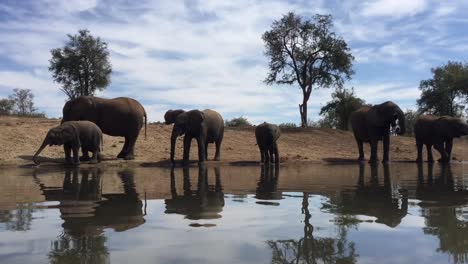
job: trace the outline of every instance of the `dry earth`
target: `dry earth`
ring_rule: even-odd
[[[287,163],[300,161],[319,162],[340,162],[353,161],[357,156],[357,147],[351,132],[331,129],[283,129],[281,138],[279,140],[279,149],[282,162]],[[49,119],[10,117],[0,116],[0,166],[13,166],[32,165],[32,156],[41,144],[44,137],[49,129],[59,124],[59,120]],[[143,129],[136,145],[136,160],[132,161],[117,160],[115,157],[123,146],[123,138],[117,137],[104,136],[104,161],[102,165],[122,166],[129,165],[168,165],[171,126],[167,125],[152,124],[148,126],[146,140]],[[258,162],[259,158],[259,152],[255,140],[253,128],[240,129],[228,128],[225,132],[221,154],[222,164],[248,164]],[[414,139],[410,137],[393,137],[391,141],[391,161],[413,161],[416,157],[416,151]],[[63,163],[63,149],[58,146],[46,148],[41,155],[42,165]],[[468,142],[464,139],[456,139],[453,154],[455,160],[466,160]],[[181,138],[177,141],[176,159],[181,159],[182,153],[182,142]],[[192,141],[191,158],[196,160],[196,142]],[[210,160],[214,154],[214,145],[210,144],[209,152]],[[369,156],[369,148],[366,146],[366,155]],[[381,146],[379,146],[379,155],[381,155]]]

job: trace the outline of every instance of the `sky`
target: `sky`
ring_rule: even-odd
[[[418,87],[420,81],[431,77],[430,69],[445,64],[450,60],[466,62],[468,54],[468,1],[403,0],[349,1],[325,0],[238,0],[234,1],[216,0],[78,0],[74,1],[50,0],[0,0],[0,98],[9,96],[14,88],[31,89],[35,96],[36,107],[50,117],[60,117],[66,97],[48,70],[51,49],[64,46],[68,34],[76,34],[79,29],[86,29],[108,43],[113,71],[111,83],[99,96],[108,98],[127,96],[139,100],[145,107],[150,121],[161,121],[166,110],[182,108],[187,110],[211,108],[221,113],[225,119],[242,116],[254,123],[266,121],[273,123],[300,122],[298,105],[302,100],[299,86],[279,85],[268,86],[263,81],[267,75],[268,60],[264,53],[264,44],[260,36],[270,28],[273,21],[292,11],[309,19],[315,14],[332,14],[334,23],[333,30],[347,42],[355,59],[353,68],[356,72],[344,87],[353,88],[357,96],[372,104],[393,100],[403,109],[416,109],[416,100],[420,94]],[[318,89],[313,91],[309,103],[309,119],[319,120],[318,112],[331,98],[332,89]]]

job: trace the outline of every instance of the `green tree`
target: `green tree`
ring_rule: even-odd
[[[14,105],[14,101],[13,101],[9,99],[0,99],[0,115],[6,115],[11,114],[13,113]]]
[[[352,69],[352,63],[354,59],[347,44],[342,38],[337,36],[331,29],[333,27],[331,15],[322,15],[316,14],[311,21],[304,18],[291,12],[282,17],[281,19],[273,22],[270,30],[265,32],[262,37],[266,47],[265,54],[269,60],[269,73],[264,82],[269,85],[276,84],[285,84],[292,85],[297,83],[302,91],[303,99],[299,107],[301,118],[301,127],[307,127],[307,104],[313,89],[333,87],[341,87],[346,79],[350,79],[351,75],[354,73]]]
[[[13,94],[9,95],[9,100],[13,102],[14,106],[14,113],[23,116],[33,115],[37,113],[37,109],[34,105],[34,95],[31,91],[30,89],[20,89],[16,88],[14,89],[13,90]]]
[[[446,65],[431,69],[433,76],[431,79],[423,80],[420,83],[419,89],[422,91],[421,96],[417,101],[420,113],[426,113],[438,115],[461,116],[464,108],[460,101],[468,98],[468,65],[457,62],[453,62],[449,61]]]
[[[365,101],[359,98],[354,95],[354,89],[349,90],[345,89],[338,88],[332,95],[332,100],[322,107],[319,114],[324,117],[323,121],[324,120],[328,127],[340,129],[344,130],[348,130],[349,120],[350,114],[364,105]]]
[[[107,43],[103,42],[99,37],[93,37],[88,30],[79,30],[78,35],[68,35],[69,40],[63,48],[58,48],[51,50],[52,57],[49,61],[50,64],[49,69],[52,73],[55,82],[62,84],[61,90],[71,99],[81,96],[95,95],[96,90],[102,90],[109,85],[112,68],[109,59],[109,52],[107,48]]]
[[[406,135],[411,136],[415,135],[414,134],[414,125],[419,115],[418,111],[408,110],[403,114],[405,114],[406,134]]]
[[[234,118],[230,120],[227,120],[225,121],[225,125],[229,127],[249,127],[253,125],[244,117],[237,117],[239,118]]]

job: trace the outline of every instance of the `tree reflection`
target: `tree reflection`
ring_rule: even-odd
[[[33,213],[39,209],[34,208],[34,205],[30,203],[20,205],[23,207],[12,210],[0,210],[0,223],[5,223],[5,229],[13,231],[25,231],[30,230],[33,218]]]
[[[271,263],[356,263],[358,255],[356,253],[354,243],[347,240],[347,232],[339,232],[338,237],[334,238],[330,238],[314,237],[313,232],[314,228],[310,222],[311,216],[309,209],[309,193],[303,193],[302,206],[301,210],[304,217],[303,237],[297,240],[293,239],[285,240],[267,241],[267,243],[272,250],[272,258]]]
[[[437,236],[439,240],[439,246],[438,251],[448,254],[452,257],[454,263],[468,263],[468,223],[465,219],[466,215],[466,206],[468,195],[468,191],[462,189],[456,190],[450,164],[443,164],[440,168],[440,176],[434,179],[433,176],[433,164],[428,164],[427,181],[424,180],[424,174],[422,165],[418,165],[418,175],[417,198],[423,201],[420,205],[422,209],[422,214],[426,220],[426,227],[423,228],[424,233]]]
[[[222,212],[225,203],[224,198],[224,194],[222,190],[220,171],[219,167],[214,167],[215,177],[215,185],[210,185],[208,181],[208,170],[206,166],[200,165],[198,169],[198,182],[196,190],[192,190],[190,175],[190,171],[188,167],[183,167],[183,192],[182,196],[177,193],[175,176],[173,167],[171,170],[171,199],[165,199],[166,209],[165,213],[170,214],[179,214],[184,215],[188,219],[194,220],[205,219],[214,219],[221,218],[220,212]]]

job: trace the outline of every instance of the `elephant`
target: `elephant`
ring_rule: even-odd
[[[277,141],[281,134],[281,131],[277,125],[271,124],[264,122],[256,127],[255,131],[256,141],[260,151],[261,157],[261,161],[262,163],[266,162],[277,163],[279,162],[279,157],[278,150]]]
[[[147,114],[142,105],[137,101],[133,99],[125,97],[120,97],[112,99],[107,99],[90,96],[81,96],[66,102],[63,108],[63,117],[62,122],[77,120],[87,120],[96,124],[101,128],[102,132],[111,136],[121,136],[125,138],[125,143],[117,158],[122,158],[126,160],[130,160],[134,159],[134,147],[140,131],[143,125],[143,117],[145,128],[145,138],[146,136]]]
[[[169,110],[165,113],[164,117],[165,121],[165,124],[171,124],[175,123],[175,121],[178,115],[185,112],[185,111],[181,109],[176,109],[178,110]]]
[[[461,119],[456,117],[444,116],[422,115],[415,121],[414,130],[418,154],[416,161],[420,163],[423,162],[422,153],[423,149],[423,145],[425,145],[427,150],[427,158],[430,163],[434,162],[432,151],[432,145],[440,153],[441,157],[439,161],[442,162],[450,162],[453,143],[453,138],[468,135],[468,124]]]
[[[363,162],[364,158],[363,143],[366,142],[370,143],[371,149],[371,155],[369,163],[376,163],[378,160],[377,153],[378,141],[383,139],[383,162],[385,163],[389,162],[390,129],[390,127],[397,127],[395,132],[399,135],[405,134],[405,117],[403,112],[398,105],[390,101],[388,101],[381,104],[370,106],[364,106],[351,113],[350,117],[350,121],[356,142],[358,146],[359,154],[358,160]],[[398,128],[397,125],[396,120],[398,120]]]
[[[91,161],[91,163],[97,163],[100,159],[100,154],[102,141],[102,131],[97,125],[89,121],[67,121],[56,127],[50,129],[47,134],[42,144],[35,154],[33,160],[35,164],[39,164],[38,156],[47,145],[51,146],[54,145],[64,145],[65,158],[67,163],[73,163],[77,165],[82,161]],[[83,155],[80,159],[78,153],[81,146]],[[88,154],[90,150],[93,154],[91,159]],[[71,157],[71,151],[73,151],[73,161]]]
[[[224,134],[224,122],[222,117],[218,112],[208,109],[202,111],[198,110],[193,110],[181,113],[177,117],[174,124],[171,136],[170,160],[174,165],[175,145],[177,137],[185,134],[184,139],[183,162],[185,163],[189,161],[190,148],[193,137],[197,140],[199,161],[201,163],[208,159],[208,155],[207,151],[208,147],[208,143],[216,143],[216,152],[213,160],[220,161],[220,149]]]

